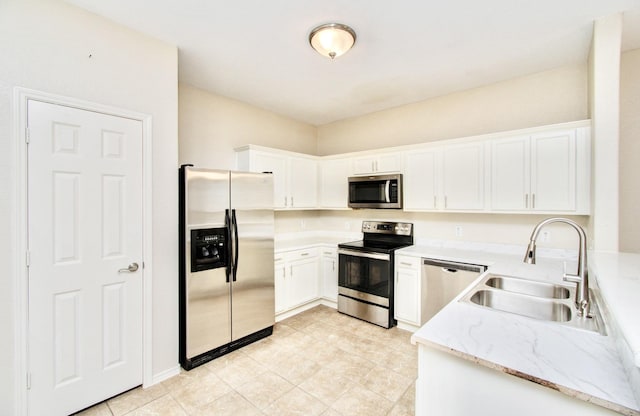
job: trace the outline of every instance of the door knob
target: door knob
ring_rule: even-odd
[[[134,263],[136,262],[132,263],[126,268],[123,268],[118,270],[118,273],[129,272],[135,272],[137,271],[139,267],[138,263]]]

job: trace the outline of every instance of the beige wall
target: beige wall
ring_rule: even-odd
[[[325,155],[475,135],[585,119],[588,118],[587,95],[587,63],[556,69],[436,98],[413,104],[320,126],[318,130],[318,155]]]
[[[619,192],[620,198],[619,224],[620,236],[620,251],[640,253],[640,223],[637,219],[640,205],[640,187],[638,182],[640,178],[640,48],[622,54],[621,65],[620,112],[620,151],[619,155],[620,165],[620,188]]]
[[[315,154],[317,150],[316,127],[284,117],[268,111],[234,100],[207,92],[181,82],[179,86],[179,155],[180,163],[189,163],[202,167],[222,169],[232,169],[234,160],[234,148],[249,144],[253,144],[310,154]]]
[[[4,266],[0,284],[0,381],[0,413],[6,415],[15,414],[17,407],[15,393],[20,386],[15,386],[14,291],[15,272],[23,265],[24,253],[15,252],[15,234],[23,232],[15,227],[16,145],[12,121],[14,87],[19,86],[144,113],[153,116],[153,224],[153,259],[145,259],[153,265],[153,376],[177,367],[177,226],[177,190],[175,186],[177,163],[177,51],[175,47],[142,35],[60,1],[42,0],[1,0],[0,5],[0,191],[0,263]]]

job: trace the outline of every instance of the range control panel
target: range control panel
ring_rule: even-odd
[[[389,234],[398,235],[413,236],[413,224],[411,223],[388,222],[370,221],[363,221],[362,228],[363,233],[370,233]]]

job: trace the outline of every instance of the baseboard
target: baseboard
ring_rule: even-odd
[[[407,323],[399,321],[397,321],[397,327],[400,329],[406,330],[411,332],[415,332],[419,330],[421,328],[414,325]]]
[[[147,385],[143,385],[143,388],[147,388],[162,382],[172,377],[176,376],[180,374],[180,366],[176,364],[176,366],[163,371],[153,376],[152,383]]]
[[[331,300],[326,298],[322,298],[321,300],[320,298],[320,304],[335,309],[337,309],[337,301],[335,300]]]

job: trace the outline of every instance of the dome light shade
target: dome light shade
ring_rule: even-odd
[[[356,34],[350,27],[343,24],[335,23],[329,23],[314,28],[309,35],[309,40],[310,44],[316,51],[322,55],[333,59],[345,53],[354,45],[356,38]]]

